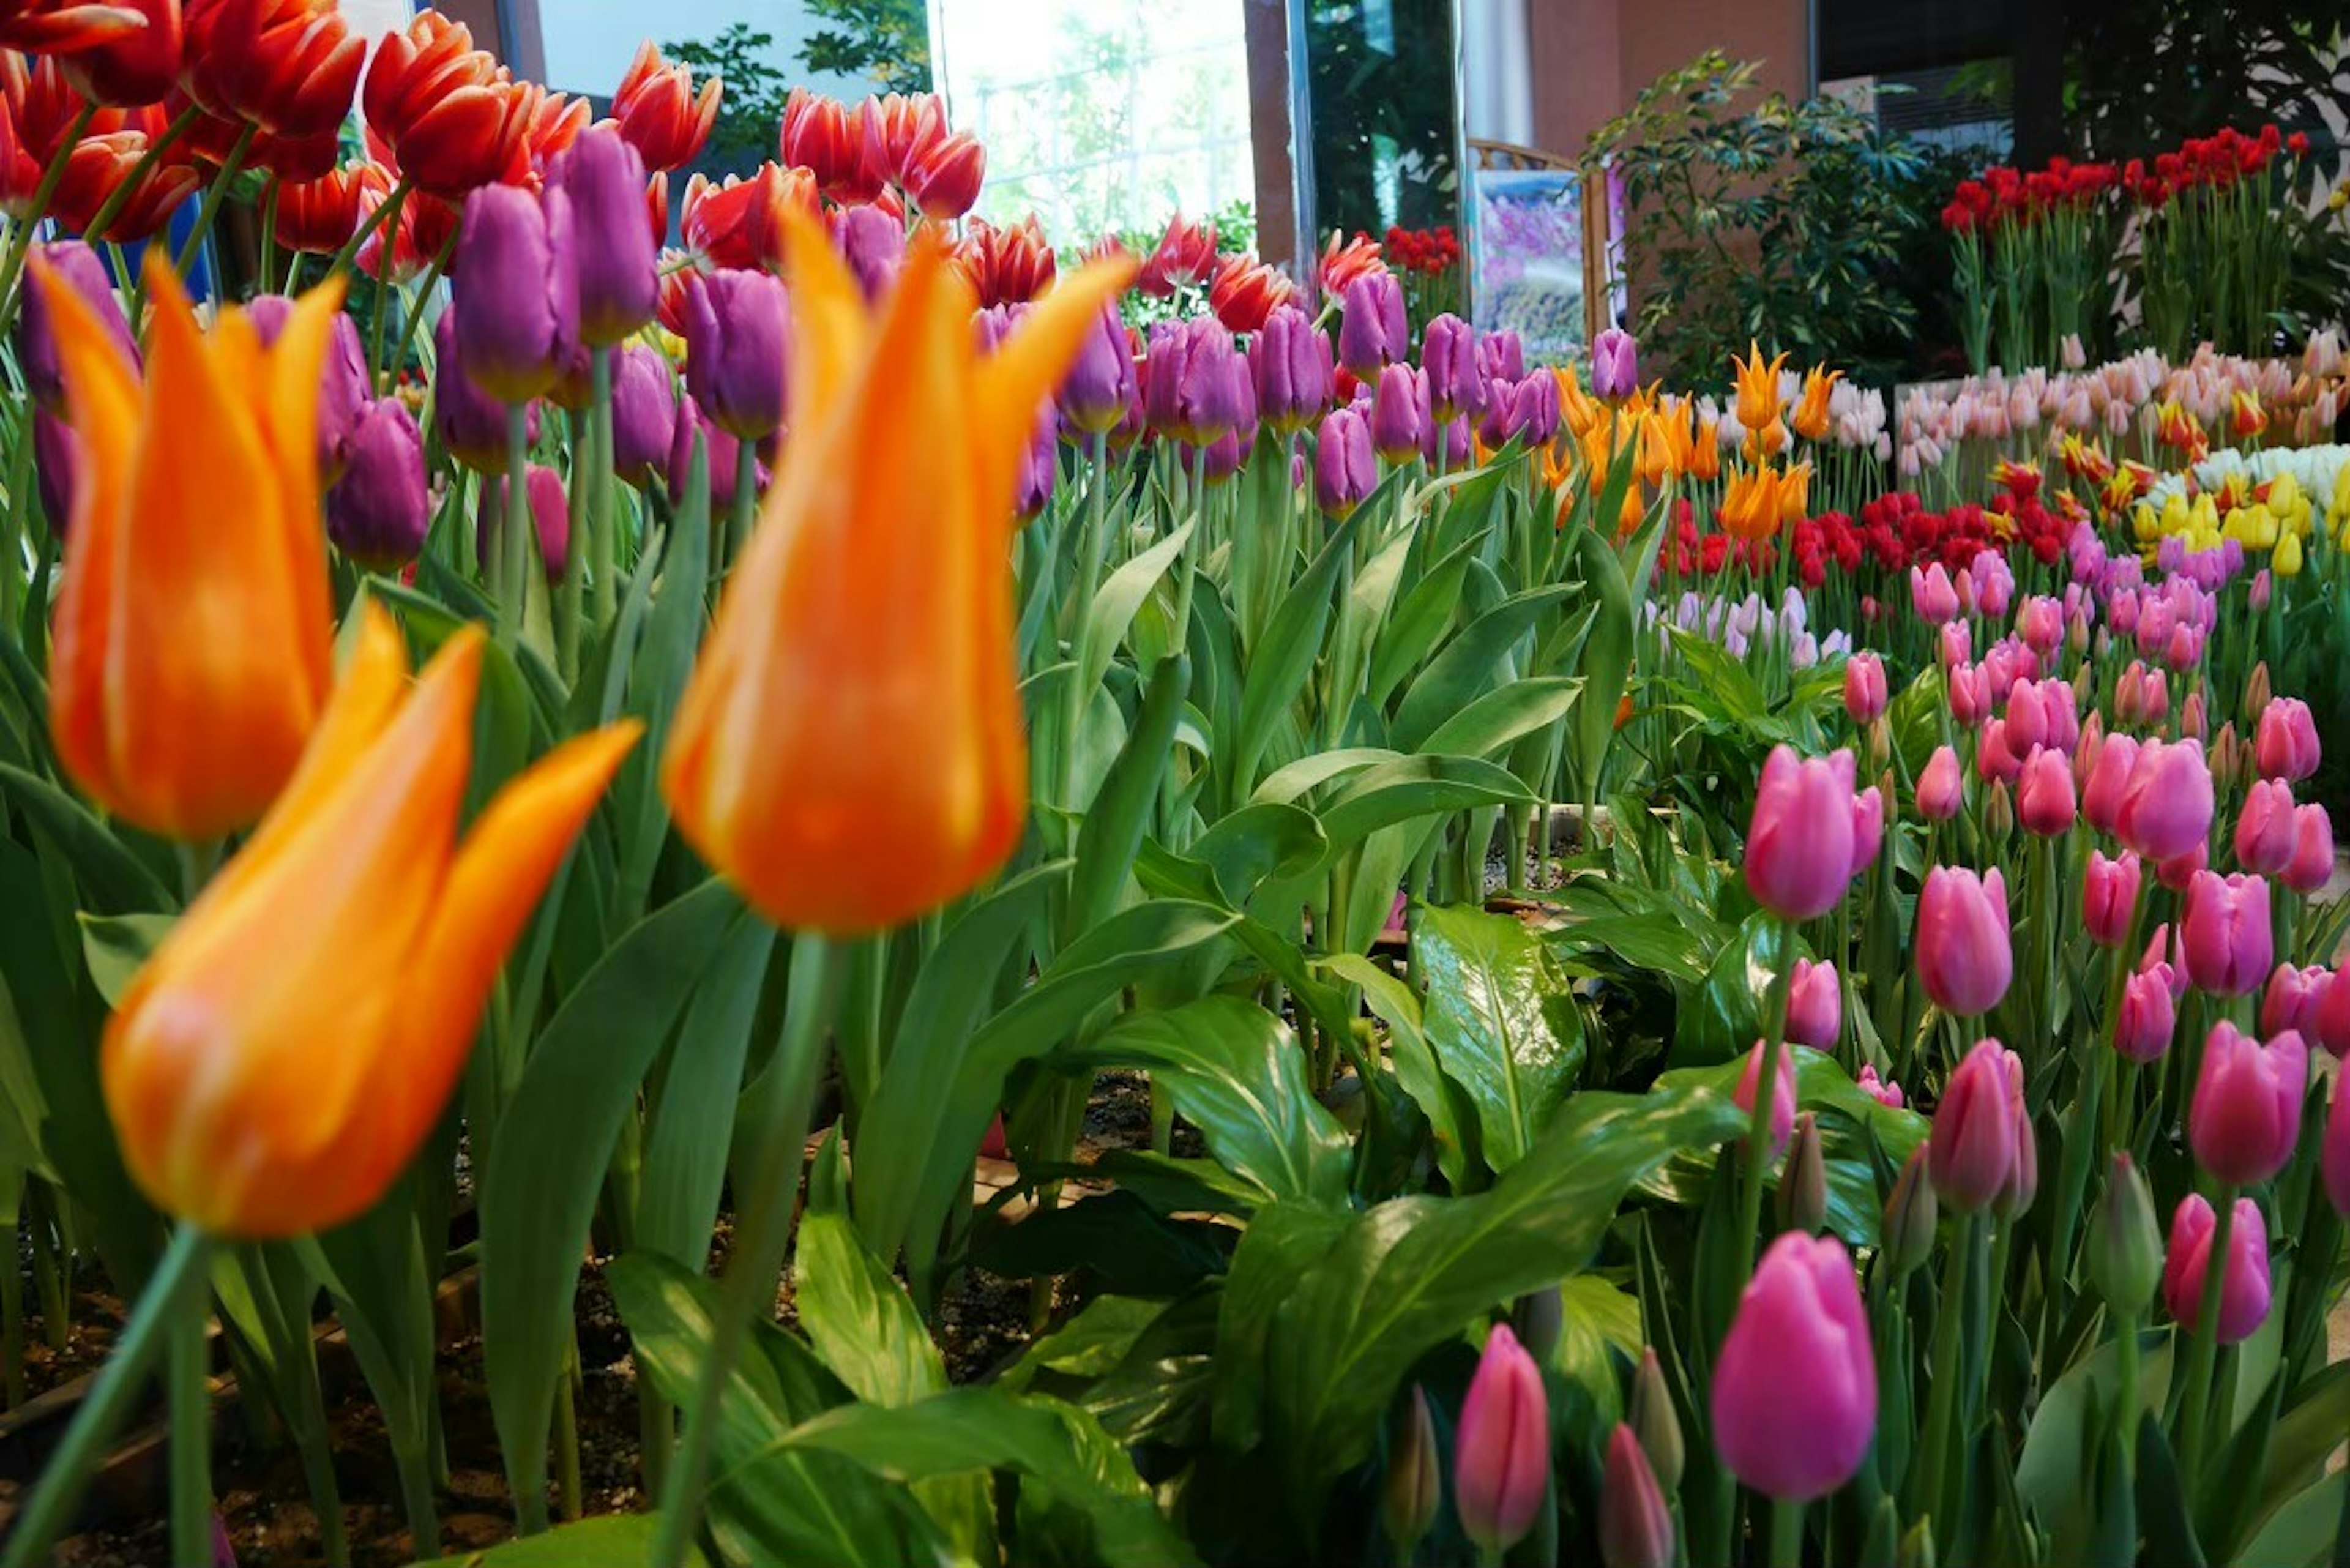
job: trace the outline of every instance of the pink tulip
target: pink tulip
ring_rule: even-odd
[[[2260,986],[2272,967],[2273,952],[2269,885],[2262,877],[2236,874],[2223,877],[2208,871],[2198,871],[2187,888],[2179,928],[2187,977],[2196,988],[2219,995],[2244,995]]]
[[[2350,1217],[2350,1089],[2345,1089],[2344,1079],[2337,1079],[2321,1147],[2321,1173],[2327,1198],[2338,1213]]]
[[[2022,771],[2022,757],[2015,751],[2005,718],[1993,718],[1983,729],[1976,754],[1976,770],[1979,779],[1986,784],[1996,781],[2013,784]]]
[[[1946,669],[1966,664],[1971,658],[1972,649],[1971,623],[1965,620],[1952,620],[1942,625],[1939,628],[1938,642],[1940,662]]]
[[[2284,780],[2262,778],[2251,785],[2234,832],[2235,856],[2242,870],[2265,877],[2282,873],[2293,862],[2295,833],[2292,785]]]
[[[2299,968],[2288,962],[2280,963],[2270,978],[2262,997],[2259,1023],[2261,1033],[2271,1038],[2291,1030],[2307,1040],[2316,1034],[2318,1019],[2332,986],[2332,973],[2323,964]]]
[[[1915,802],[1920,815],[1930,821],[1949,821],[1957,815],[1962,803],[1963,783],[1957,754],[1950,744],[1937,747],[1918,779]]]
[[[1928,1143],[1928,1172],[1939,1199],[1956,1212],[1970,1213],[1992,1202],[2007,1182],[2017,1156],[2015,1106],[2021,1096],[2021,1061],[1993,1039],[1985,1039],[1969,1051],[1945,1085]]]
[[[2148,739],[2139,749],[2120,805],[2116,828],[2122,842],[2143,857],[2159,862],[2185,854],[2208,839],[2214,808],[2212,784],[2199,743],[2189,740],[2170,744]]]
[[[2321,1046],[2339,1061],[2350,1053],[2350,955],[2345,955],[2334,973],[2314,1010],[2314,1038]]]
[[[2173,972],[2169,964],[2158,961],[2150,968],[2134,972],[2126,981],[2114,1039],[2115,1049],[2126,1058],[2141,1064],[2155,1061],[2166,1054],[2175,1034],[2177,1008]]]
[[[1746,1287],[1715,1366],[1711,1397],[1713,1438],[1726,1466],[1745,1485],[1775,1500],[1809,1501],[1835,1491],[1856,1473],[1873,1439],[1877,1410],[1877,1377],[1867,1324],[1848,1254],[1840,1241],[1790,1231],[1772,1242]]]
[[[2157,867],[2158,880],[2162,887],[2176,893],[2185,893],[2191,885],[2195,876],[2209,869],[2210,860],[2207,846],[2199,843],[2185,854],[2159,862]]]
[[[1992,685],[1989,670],[1978,666],[1954,665],[1946,670],[1949,705],[1954,722],[1963,728],[1972,729],[1982,725],[1991,716]]]
[[[1619,1422],[1610,1435],[1605,1459],[1601,1487],[1599,1527],[1602,1562],[1607,1568],[1670,1568],[1675,1559],[1675,1532],[1672,1516],[1634,1428]]]
[[[2012,683],[2007,695],[2005,738],[2010,748],[2018,755],[2028,756],[2033,750],[2049,743],[2050,736],[2045,711],[2042,703],[2039,684],[2019,675]]]
[[[1906,1099],[1904,1092],[1898,1083],[1880,1079],[1873,1064],[1864,1064],[1856,1085],[1888,1108],[1898,1109],[1906,1108]]]
[[[1853,854],[1849,876],[1856,879],[1873,865],[1881,847],[1884,826],[1884,806],[1879,789],[1872,785],[1863,790],[1854,798],[1852,811]]]
[[[2072,772],[2064,753],[2045,744],[2026,757],[2017,792],[2018,819],[2027,831],[2041,837],[2054,837],[2071,831],[2077,813]]]
[[[2217,1323],[2217,1340],[2223,1345],[2239,1343],[2253,1334],[2266,1318],[2272,1303],[2265,1220],[2251,1198],[2238,1199],[2222,1276]],[[2181,1326],[2198,1324],[2217,1221],[2210,1204],[2202,1195],[2191,1193],[2182,1199],[2175,1212],[2163,1271],[2162,1292],[2171,1315]]]
[[[2044,656],[2052,653],[2064,637],[2064,617],[2063,605],[2055,598],[2044,596],[2033,596],[2023,600],[2018,613],[2017,628],[2024,641]]]
[[[1492,1327],[1462,1406],[1456,1435],[1454,1481],[1456,1509],[1464,1532],[1487,1552],[1497,1552],[1520,1540],[1531,1530],[1546,1491],[1550,1456],[1548,1404],[1540,1370],[1506,1324]]]
[[[1969,869],[1938,866],[1929,871],[1918,902],[1914,940],[1918,974],[1928,995],[1947,1012],[1970,1017],[1988,1012],[2004,996],[2013,973],[2010,919],[2002,875],[1996,867],[1979,876]]]
[[[2084,814],[2096,831],[2111,836],[2117,832],[2123,802],[2139,752],[2139,742],[2126,734],[2117,733],[2103,738],[2096,750],[2083,787],[2082,805]]]
[[[2311,802],[2297,808],[2293,817],[2294,839],[2293,853],[2281,877],[2289,888],[2306,897],[2318,893],[2325,887],[2333,873],[2334,859],[2334,838],[2328,812],[2324,805]]]
[[[2200,691],[2189,691],[2181,706],[2179,724],[2181,737],[2200,742],[2209,739],[2207,706]]]
[[[2288,1030],[2263,1045],[2223,1019],[2210,1031],[2189,1112],[2189,1140],[2199,1165],[2221,1180],[2241,1186],[2266,1179],[2283,1168],[2293,1156],[2308,1075],[2307,1050],[2300,1033]]]
[[[2314,774],[2320,761],[2320,746],[2311,711],[2303,701],[2294,698],[2276,698],[2262,711],[2257,726],[2254,753],[2262,776],[2300,782]]]
[[[1860,652],[1850,656],[1845,669],[1844,700],[1847,713],[1857,725],[1866,726],[1883,713],[1888,701],[1886,676],[1881,659],[1875,653]]]
[[[1770,1162],[1775,1162],[1784,1151],[1794,1129],[1797,1099],[1792,1045],[1783,1045],[1778,1057],[1770,1117]],[[1733,1093],[1733,1101],[1751,1121],[1767,1042],[1758,1041],[1749,1053],[1739,1082]]]
[[[2084,883],[2084,923],[2093,941],[2101,946],[2118,949],[2128,940],[2142,883],[2141,864],[2137,857],[2126,851],[2116,859],[2108,859],[2102,852],[2092,850]]]
[[[1913,566],[1909,574],[1913,609],[1922,619],[1938,626],[1953,620],[1959,613],[1958,595],[1944,566],[1938,561],[1922,570]]]
[[[1785,1034],[1787,1041],[1824,1052],[1833,1050],[1841,1030],[1841,981],[1835,964],[1798,958],[1790,989]]]
[[[1855,858],[1855,760],[1850,750],[1840,750],[1825,758],[1799,760],[1792,748],[1783,744],[1773,749],[1762,771],[1745,849],[1745,876],[1749,889],[1760,903],[1787,920],[1814,919],[1835,906],[1849,883]]]

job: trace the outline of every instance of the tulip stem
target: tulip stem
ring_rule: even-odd
[[[536,526],[527,492],[528,404],[516,402],[507,407],[508,457],[506,480],[499,514],[497,552],[501,568],[498,593],[501,616],[500,640],[510,649],[519,643],[525,619],[532,552],[526,534]]]
[[[1939,1515],[1959,1371],[1958,1365],[1969,1262],[1979,1220],[1971,1213],[1958,1216],[1946,1261],[1941,1295],[1937,1310],[1928,1406],[1920,1450],[1914,1461],[1909,1480],[1909,1513]]]
[[[394,225],[392,238],[396,240],[396,223],[412,186],[404,174],[391,188],[386,196],[358,227],[329,264],[328,272],[351,267],[367,241],[387,223]],[[388,239],[381,271],[387,280],[392,271],[391,262],[392,239]]]
[[[1772,1125],[1779,1066],[1785,1049],[1784,1033],[1794,974],[1796,929],[1794,921],[1779,920],[1779,964],[1769,992],[1763,1050],[1751,1112],[1746,1151],[1740,1240],[1741,1265],[1737,1276],[1742,1285],[1752,1273],[1766,1172],[1771,1161]]]
[[[258,292],[265,295],[276,292],[278,249],[276,236],[280,202],[281,182],[277,174],[272,171],[265,182],[258,239],[259,266]]]
[[[172,259],[173,271],[184,281],[198,251],[209,236],[220,209],[236,175],[242,171],[258,131],[257,124],[246,122],[232,144],[203,198],[186,240]],[[225,295],[215,278],[214,295]]]
[[[209,1292],[194,1288],[176,1303],[168,1326],[169,1449],[171,1536],[174,1563],[203,1563],[212,1561],[213,1506],[211,1459],[209,1350],[205,1333]]]
[[[1072,589],[1069,638],[1073,664],[1064,694],[1058,760],[1059,805],[1072,815],[1081,811],[1077,797],[1078,733],[1090,695],[1079,686],[1090,652],[1091,604],[1098,591],[1106,550],[1106,492],[1108,475],[1106,434],[1095,433],[1090,438],[1090,481],[1078,551],[1078,572]],[[1069,828],[1073,848],[1076,830]]]
[[[74,1516],[102,1448],[124,1419],[163,1348],[163,1337],[174,1318],[199,1310],[208,1293],[209,1240],[192,1223],[182,1222],[159,1262],[104,1366],[99,1370],[8,1536],[0,1568],[18,1568],[49,1560],[51,1545]],[[209,1539],[196,1562],[211,1562]]]
[[[25,214],[14,226],[5,261],[0,263],[0,300],[6,300],[5,315],[0,315],[0,332],[12,325],[19,304],[17,285],[34,236],[69,164],[73,151],[96,116],[98,104],[86,101],[68,128],[48,164],[45,168]]]
[[[737,1224],[709,1346],[684,1416],[683,1434],[664,1495],[651,1568],[681,1568],[698,1528],[723,1395],[755,1322],[772,1320],[775,1288],[795,1212],[807,1129],[831,1025],[853,948],[812,930],[794,936],[783,1032],[769,1075],[774,1085],[749,1107],[757,1153],[751,1184],[736,1188]]]
[[[2197,1486],[2210,1399],[2210,1386],[2217,1352],[2220,1309],[2234,1225],[2237,1187],[2223,1181],[2215,1199],[2216,1218],[2185,1372],[2179,1384],[2177,1450],[2180,1474],[2189,1487]]]
[[[456,237],[453,231],[432,260],[416,289],[408,309],[404,312],[400,337],[388,362],[382,358],[379,342],[373,369],[378,379],[376,385],[379,395],[389,395],[397,384],[400,370],[407,360],[424,316],[424,306],[441,281],[452,256]]]
[[[726,562],[729,574],[738,566],[747,549],[757,500],[756,478],[758,459],[755,441],[741,441],[737,447],[735,485],[730,506]]]
[[[590,533],[593,547],[592,613],[598,628],[608,628],[616,611],[619,551],[612,494],[616,482],[612,386],[615,349],[604,348],[594,350],[591,357],[591,436],[595,454],[586,471],[591,482]]]
[[[1770,1568],[1801,1568],[1805,1504],[1801,1500],[1777,1499],[1773,1502],[1769,1561]]]

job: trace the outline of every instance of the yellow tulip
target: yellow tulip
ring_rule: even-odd
[[[371,1208],[434,1126],[473,1044],[482,1010],[504,957],[639,730],[631,721],[568,742],[500,791],[460,846],[456,831],[471,772],[473,711],[483,635],[473,627],[455,634],[410,690],[401,637],[385,611],[369,607],[354,656],[291,780],[255,832],[156,947],[106,1028],[99,1062],[104,1096],[133,1179],[157,1206],[222,1237],[282,1239],[334,1226]]]
[[[872,306],[813,220],[793,212],[786,234],[795,308],[795,423],[751,542],[734,569],[682,701],[663,763],[662,787],[686,839],[764,915],[782,925],[843,935],[884,930],[964,893],[999,868],[1018,841],[1027,815],[1028,767],[1018,691],[1010,570],[1016,465],[1046,400],[1099,314],[1133,272],[1126,258],[1090,264],[1048,294],[992,355],[983,355],[971,327],[973,295],[934,234],[918,235],[895,286]]]
[[[52,311],[70,414],[85,458],[66,543],[51,662],[50,723],[60,758],[77,783],[109,812],[161,835],[214,838],[258,819],[290,774],[329,693],[332,631],[315,434],[321,367],[342,290],[333,281],[302,297],[272,349],[241,311],[232,309],[205,335],[161,249],[150,249],[146,278],[153,307],[144,381],[78,294],[35,271]]]
[[[2287,533],[2279,539],[2272,555],[2271,563],[2273,571],[2279,577],[2293,577],[2301,574],[2304,562],[2303,547],[2299,535]]]
[[[1775,499],[1778,521],[1783,524],[1791,526],[1808,516],[1808,494],[1813,465],[1808,461],[1791,465],[1779,478],[1775,486]]]
[[[1756,343],[1750,341],[1750,357],[1742,362],[1733,356],[1738,423],[1750,432],[1756,432],[1777,420],[1780,408],[1780,377],[1789,356],[1783,352],[1766,364]]]

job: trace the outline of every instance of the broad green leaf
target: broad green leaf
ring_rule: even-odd
[[[1782,964],[1809,954],[1798,937],[1791,943],[1780,920],[1764,909],[1751,914],[1714,958],[1701,984],[1685,999],[1677,1015],[1670,1057],[1675,1065],[1710,1064],[1735,1059],[1746,1053],[1763,1032],[1770,987]]]
[[[1428,1119],[1440,1168],[1454,1191],[1470,1189],[1471,1165],[1478,1147],[1475,1108],[1463,1089],[1444,1075],[1425,1033],[1420,998],[1405,982],[1365,956],[1346,952],[1323,961],[1321,968],[1363,990],[1365,1004],[1388,1028],[1388,1055],[1397,1081]]]
[[[415,1564],[412,1568],[640,1568],[652,1557],[660,1525],[659,1513],[622,1513],[588,1518],[488,1548]],[[689,1548],[687,1562],[698,1568],[706,1561],[698,1551]]]
[[[1476,698],[1458,712],[1445,719],[1427,738],[1423,751],[1487,759],[1524,737],[1551,728],[1575,709],[1584,682],[1574,677],[1542,676],[1521,679]]]
[[[110,917],[84,914],[79,916],[85,960],[92,981],[109,1008],[118,1007],[140,969],[176,921],[177,916],[166,914],[129,914]]]
[[[2109,1339],[2068,1367],[2043,1397],[2030,1425],[2014,1472],[2015,1490],[2023,1502],[2045,1519],[2054,1520],[2079,1483],[2080,1466],[2090,1444],[2092,1406],[2110,1409],[2119,1397],[2120,1366],[2117,1343]],[[2170,1334],[2141,1329],[2140,1398],[2143,1408],[2158,1414],[2169,1386],[2171,1370]]]
[[[1564,976],[1539,936],[1513,917],[1459,908],[1424,908],[1413,924],[1412,956],[1415,973],[1428,987],[1422,1027],[1444,1075],[1465,1092],[1476,1112],[1485,1161],[1499,1174],[1525,1156],[1572,1088],[1587,1054],[1581,1017]]]
[[[1365,747],[1317,753],[1282,767],[1258,785],[1251,799],[1261,804],[1293,804],[1328,782],[1359,773],[1377,764],[1399,760],[1401,754],[1388,749]]]
[[[1191,684],[1189,661],[1180,657],[1163,660],[1151,674],[1139,711],[1126,742],[1083,815],[1077,838],[1064,929],[1069,935],[1093,928],[1115,911],[1131,877],[1134,859],[1157,808],[1172,739]]]
[[[1097,690],[1135,615],[1170,566],[1177,560],[1191,538],[1194,525],[1189,522],[1170,532],[1167,536],[1118,566],[1104,582],[1087,610],[1087,660],[1075,676],[1085,691]]]
[[[811,1211],[803,1214],[796,1238],[794,1273],[801,1324],[817,1354],[860,1401],[885,1406],[906,1405],[943,1390],[948,1386],[943,1363],[919,1314],[894,1277],[877,1262],[847,1220],[837,1212]]]
[[[2345,1511],[2344,1490],[2350,1485],[2350,1472],[2337,1469],[2316,1480],[2287,1500],[2267,1517],[2265,1523],[2232,1560],[2233,1568],[2316,1568],[2335,1559],[2339,1548],[2337,1538]]]
[[[89,810],[54,784],[16,767],[0,765],[0,797],[15,805],[33,828],[51,842],[71,867],[92,912],[109,915],[173,909],[178,902],[155,877]]]
[[[1383,828],[1425,817],[1482,806],[1526,804],[1531,798],[1522,784],[1505,769],[1471,758],[1416,754],[1379,764],[1353,778],[1318,815],[1331,846],[1331,859]]]
[[[1419,751],[1440,724],[1455,715],[1486,690],[1509,650],[1550,611],[1575,592],[1572,587],[1562,585],[1534,588],[1507,599],[1474,620],[1446,646],[1413,680],[1398,709],[1389,734],[1399,748]]]
[[[1253,649],[1243,680],[1238,731],[1227,756],[1219,759],[1227,770],[1226,797],[1236,801],[1246,796],[1272,736],[1276,719],[1287,711],[1313,671],[1332,612],[1332,599],[1341,564],[1351,558],[1358,528],[1374,508],[1361,505],[1331,533],[1307,571],[1285,592],[1260,645]]]
[[[1575,714],[1576,769],[1586,802],[1600,799],[1602,773],[1614,732],[1615,716],[1632,669],[1636,628],[1632,593],[1613,547],[1597,529],[1585,528],[1574,530],[1575,556],[1586,590],[1595,601],[1596,613],[1584,648],[1580,670],[1585,695]],[[1611,474],[1611,492],[1622,482]],[[1608,503],[1602,499],[1602,516]]]
[[[1364,689],[1365,699],[1375,708],[1384,709],[1390,694],[1432,652],[1461,607],[1461,592],[1481,533],[1475,533],[1451,546],[1447,554],[1429,566],[1419,581],[1408,590],[1380,629]]]
[[[1321,862],[1328,846],[1319,824],[1310,812],[1293,805],[1259,803],[1246,805],[1221,818],[1179,854],[1148,839],[1139,846],[1136,874],[1146,891],[1163,896],[1191,898],[1240,910],[1248,909],[1264,881],[1299,877]]]
[[[706,1257],[719,1209],[744,1064],[763,984],[775,948],[775,931],[762,919],[743,919],[728,934],[692,997],[646,1129],[643,1168],[631,1240],[635,1247],[654,1251],[689,1268],[700,1269]]]

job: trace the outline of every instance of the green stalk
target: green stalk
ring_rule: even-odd
[[[1798,1500],[1778,1499],[1773,1501],[1772,1511],[1770,1568],[1802,1568],[1804,1502]]]
[[[579,1366],[575,1328],[563,1373],[557,1384],[555,1418],[557,1490],[559,1512],[565,1522],[577,1522],[582,1516],[581,1449],[578,1427],[577,1393],[579,1380]]]
[[[1771,1120],[1779,1065],[1784,1048],[1784,1033],[1794,972],[1794,922],[1782,919],[1778,924],[1781,944],[1781,962],[1772,982],[1767,1007],[1763,1053],[1749,1122],[1739,1239],[1741,1264],[1737,1275],[1742,1285],[1752,1275],[1762,1210],[1764,1180],[1770,1160]]]
[[[261,216],[258,245],[259,254],[259,292],[264,295],[276,293],[278,253],[276,233],[280,202],[281,182],[274,171],[266,180]]]
[[[169,1455],[172,1562],[180,1563],[201,1563],[212,1561],[213,1516],[209,1409],[209,1350],[205,1335],[209,1292],[199,1289],[187,1293],[175,1304],[169,1328]]]
[[[0,1408],[13,1409],[22,1405],[27,1397],[23,1288],[21,1281],[12,1281],[0,1287],[0,1372],[5,1372],[5,1403]]]
[[[404,174],[391,188],[385,198],[355,230],[351,236],[331,260],[328,272],[349,269],[367,241],[387,223],[392,224],[395,238],[397,220],[412,187]],[[390,270],[389,254],[383,270],[388,275]]]
[[[593,460],[586,471],[592,478],[590,517],[595,574],[591,583],[591,612],[598,628],[608,628],[616,613],[619,550],[613,504],[616,481],[612,391],[614,348],[603,347],[591,354],[591,437],[594,447]]]
[[[69,125],[56,151],[43,171],[24,217],[16,223],[4,261],[0,259],[0,298],[8,301],[5,317],[0,317],[0,331],[12,324],[16,305],[16,287],[36,232],[70,162],[71,155],[98,112],[96,103],[85,103]]]
[[[555,621],[558,669],[567,683],[577,684],[587,563],[590,548],[590,497],[595,480],[591,411],[588,417],[572,416],[572,480],[567,496],[567,542],[563,576],[556,597]]]
[[[1922,1428],[1922,1444],[1909,1472],[1908,1513],[1939,1515],[1954,1411],[1960,1345],[1969,1259],[1979,1223],[1975,1214],[1960,1215],[1946,1260],[1941,1298],[1937,1313],[1927,1413]]]
[[[440,1532],[432,1463],[426,1451],[405,1449],[395,1444],[394,1458],[404,1514],[410,1528],[412,1555],[421,1563],[440,1555]]]
[[[735,486],[729,514],[726,566],[729,572],[739,563],[746,550],[752,534],[757,502],[757,454],[754,441],[740,441],[737,447]]]
[[[1079,565],[1070,606],[1070,646],[1076,671],[1081,671],[1090,654],[1090,606],[1099,587],[1106,552],[1106,526],[1107,468],[1106,436],[1097,432],[1089,440],[1090,478],[1087,510],[1079,544]],[[1077,811],[1077,735],[1089,694],[1081,691],[1075,672],[1065,685],[1058,760],[1059,804],[1069,812]]]
[[[234,141],[204,196],[188,236],[173,258],[173,270],[184,280],[199,249],[207,239],[232,183],[244,166],[258,131],[258,127],[248,121]]]
[[[397,382],[399,369],[407,360],[424,315],[423,306],[444,275],[453,253],[455,239],[453,232],[429,266],[417,287],[410,308],[404,314],[400,336],[389,359],[382,358],[380,342],[375,344],[376,357],[372,366],[379,395],[389,395]]]
[[[536,527],[527,495],[528,404],[518,403],[508,406],[508,458],[505,493],[500,509],[497,553],[501,565],[499,590],[499,640],[510,649],[519,644],[528,595],[528,574],[534,555],[527,534]]]
[[[740,1194],[735,1248],[723,1280],[710,1346],[686,1412],[682,1438],[661,1508],[651,1568],[681,1568],[697,1531],[712,1455],[722,1395],[750,1337],[753,1323],[772,1318],[774,1293],[789,1236],[812,1106],[850,949],[820,933],[804,932],[794,937],[784,1030],[770,1073],[775,1085],[749,1108],[760,1130],[755,1172],[748,1191]]]

